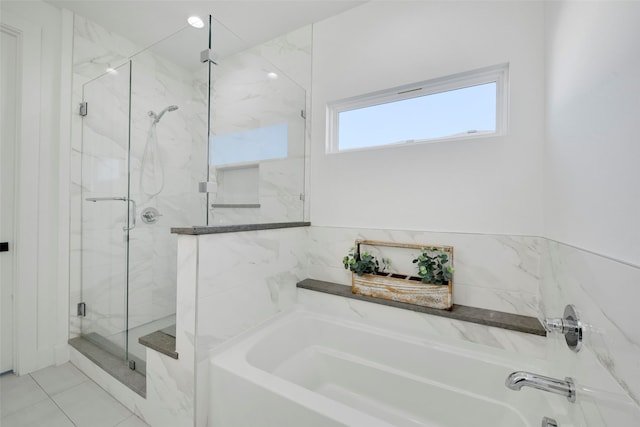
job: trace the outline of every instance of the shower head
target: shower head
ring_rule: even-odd
[[[170,105],[163,110],[158,114],[154,113],[156,112],[150,111],[148,113],[149,117],[153,118],[154,119],[153,124],[155,124],[159,122],[164,114],[168,111],[169,113],[178,109],[178,105]]]

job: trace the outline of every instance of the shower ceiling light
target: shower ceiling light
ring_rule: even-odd
[[[278,78],[278,74],[274,72],[269,72],[268,74],[267,72],[267,77],[271,79],[275,79],[274,80]]]
[[[204,23],[202,19],[200,17],[196,16],[190,16],[187,21],[192,27],[197,28],[199,29],[204,27]]]

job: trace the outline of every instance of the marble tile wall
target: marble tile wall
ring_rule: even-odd
[[[540,239],[536,237],[456,233],[442,233],[402,230],[381,230],[312,226],[309,233],[308,262],[308,277],[348,285],[352,284],[350,273],[343,268],[342,259],[357,239],[361,239],[430,245],[448,245],[454,247],[454,303],[537,317],[539,316],[538,301],[538,289],[541,276],[541,259],[543,247]],[[405,250],[385,252],[392,258],[391,271],[412,274],[414,266],[410,263],[417,251]],[[378,249],[382,257],[386,256],[384,249]]]
[[[197,245],[197,276],[185,282],[184,287],[197,287],[196,396],[197,425],[206,426],[208,392],[208,367],[209,351],[250,328],[255,326],[293,305],[296,297],[296,283],[304,277],[304,248],[306,227],[196,236],[181,236],[181,245]],[[184,286],[182,280],[178,286]]]
[[[129,306],[136,309],[129,311],[129,326],[133,327],[175,313],[176,289],[176,238],[169,233],[169,228],[189,224],[202,224],[206,221],[204,205],[207,197],[198,192],[198,182],[205,181],[207,164],[202,152],[206,152],[206,123],[199,114],[206,110],[206,98],[194,89],[198,78],[203,70],[194,71],[175,64],[149,51],[134,55],[132,64],[131,123],[131,197],[137,201],[138,220],[129,240]],[[147,224],[141,220],[141,213],[148,208],[157,209],[161,215],[157,223]],[[157,114],[170,105],[178,105],[178,110],[165,113],[159,123],[152,127],[153,120],[147,115],[151,110]]]
[[[549,353],[557,368],[557,375],[572,376],[580,386],[590,388],[591,392],[584,392],[578,406],[573,410],[583,415],[586,427],[614,425],[640,425],[640,331],[634,323],[637,316],[637,302],[640,298],[640,267],[627,264],[554,241],[544,239],[543,274],[541,284],[541,309],[546,317],[561,317],[566,304],[574,304],[578,310],[585,327],[584,348],[577,354],[569,350],[561,336],[549,337]]]
[[[304,179],[304,162],[298,157],[265,161],[260,162],[258,169],[258,178],[259,194],[258,198],[259,208],[230,208],[216,207],[210,211],[212,225],[288,222],[302,221],[304,214],[304,204],[300,196]]]
[[[259,208],[248,209],[214,208],[210,210],[210,224],[260,223],[301,221],[304,217],[304,202],[300,196],[305,191],[305,169],[306,121],[300,112],[307,109],[306,93],[310,88],[311,50],[311,27],[308,26],[231,56],[222,58],[213,70],[212,105],[212,135],[226,135],[251,129],[287,123],[288,137],[287,158],[256,162],[259,166]],[[274,79],[267,75],[273,71],[279,76]],[[212,193],[210,202],[215,203],[216,195]],[[227,167],[234,165],[221,165]]]
[[[465,341],[483,345],[515,353],[525,354],[533,358],[546,359],[546,350],[544,346],[545,338],[539,336],[445,318],[407,310],[398,309],[391,307],[303,289],[298,289],[296,303],[323,313],[357,321],[363,321],[369,324],[416,336],[431,337],[436,337],[448,342]]]

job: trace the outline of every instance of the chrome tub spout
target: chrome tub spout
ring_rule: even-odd
[[[564,381],[557,379],[522,371],[517,371],[510,374],[505,381],[505,385],[512,390],[518,391],[523,387],[529,387],[565,396],[571,403],[575,402],[576,397],[575,386],[573,381],[570,377],[566,377]]]

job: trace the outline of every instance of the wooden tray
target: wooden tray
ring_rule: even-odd
[[[352,272],[352,293],[433,308],[450,310],[453,305],[453,277],[449,280],[448,285],[440,285],[423,283],[420,277],[416,276],[392,273],[367,274],[360,276]],[[355,240],[356,253],[360,254],[360,245],[405,248],[411,249],[434,248],[448,254],[451,266],[453,266],[453,246],[424,245],[384,242],[369,240]]]

